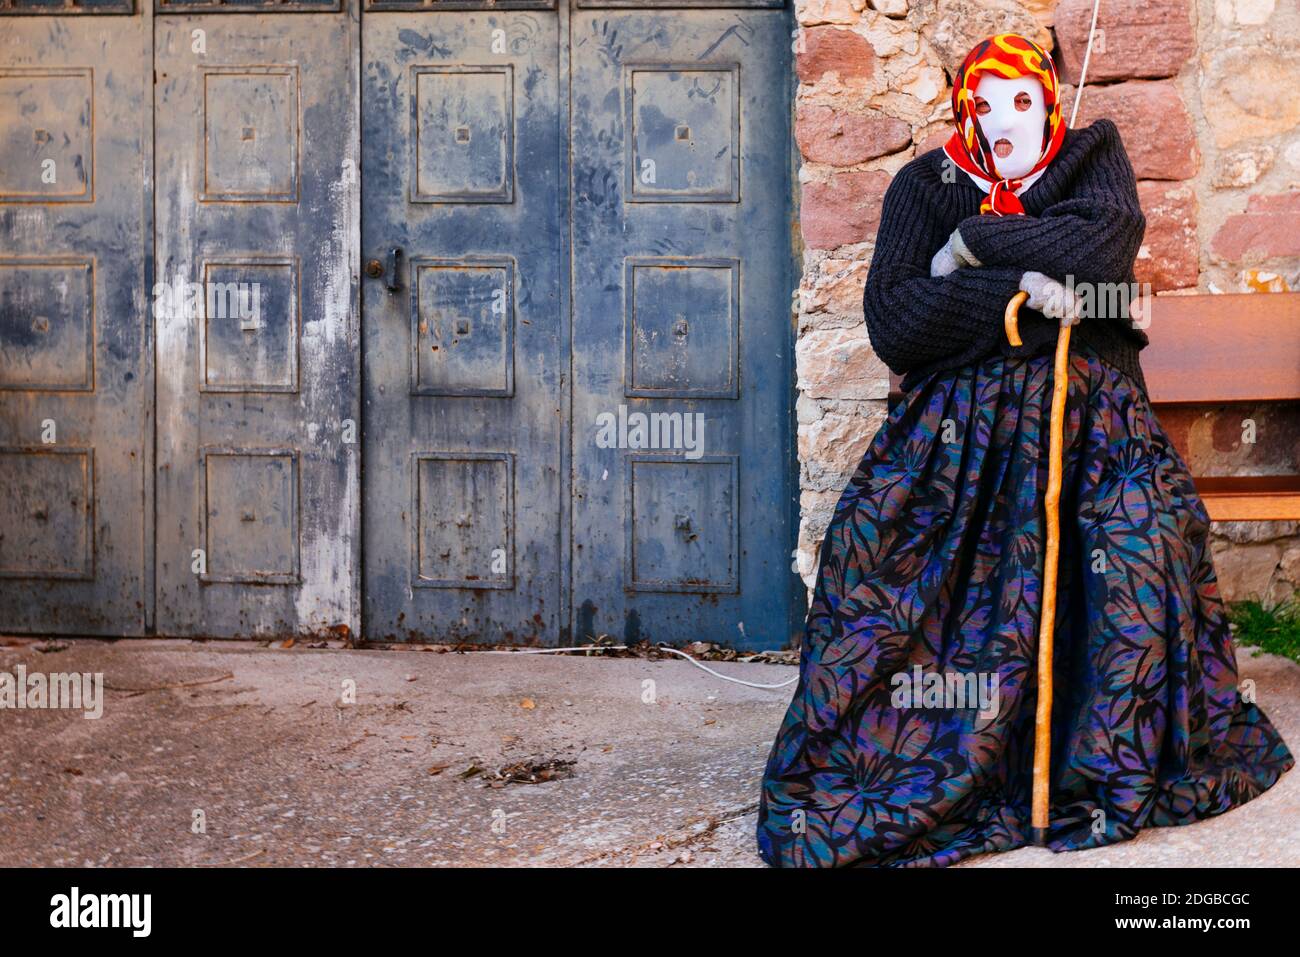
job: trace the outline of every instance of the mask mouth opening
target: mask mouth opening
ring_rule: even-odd
[[[1011,155],[1015,148],[1009,139],[1003,138],[999,138],[993,145],[993,151],[996,156],[1001,159],[1005,159]]]

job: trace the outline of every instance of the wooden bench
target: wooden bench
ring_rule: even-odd
[[[1232,404],[1300,401],[1300,293],[1159,296],[1150,301],[1149,346],[1142,351],[1141,359],[1150,397],[1158,415],[1163,408]],[[1212,520],[1300,520],[1300,474],[1257,476],[1193,476]],[[891,402],[900,397],[898,376],[891,376]]]

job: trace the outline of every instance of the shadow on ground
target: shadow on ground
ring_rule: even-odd
[[[167,641],[59,642],[43,653],[40,643],[18,640],[0,647],[0,671],[102,672],[107,686],[103,717],[92,721],[73,711],[0,710],[0,866],[320,865],[759,866],[752,837],[760,771],[794,686],[771,692],[722,682],[682,661],[263,648],[253,644]],[[1300,866],[1300,773],[1292,772],[1261,798],[1222,817],[1187,827],[1146,831],[1134,842],[1092,851],[1055,855],[1037,848],[981,857],[960,866]],[[1259,701],[1294,750],[1300,745],[1300,667],[1286,659],[1242,653],[1242,675],[1256,680]],[[711,662],[720,673],[773,684],[796,673],[792,667]],[[526,777],[532,767],[545,784],[506,783],[493,776]],[[355,704],[340,703],[347,682],[355,682]]]

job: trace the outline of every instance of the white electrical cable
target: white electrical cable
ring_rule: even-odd
[[[482,650],[470,649],[459,653],[510,655],[533,654],[551,654],[564,652],[581,651],[627,650],[627,645],[589,645],[585,646],[558,647],[554,648],[506,650]]]
[[[655,650],[676,655],[687,660],[698,668],[722,680],[757,689],[769,690],[782,688],[798,680],[798,675],[778,684],[764,684],[747,681],[724,675],[708,667],[688,654],[667,646],[657,645]],[[545,654],[579,651],[627,650],[627,645],[589,645],[557,648],[506,650],[470,650],[462,653],[504,655]]]
[[[779,689],[798,680],[798,674],[786,681],[775,684],[762,684],[750,682],[730,677],[713,670],[681,651],[665,646],[656,646],[657,650],[671,653],[686,659],[702,670],[723,680],[758,689]]]
[[[1088,40],[1086,46],[1084,59],[1082,64],[1074,102],[1068,126],[1072,129],[1075,123],[1085,82],[1095,35],[1099,10],[1100,0],[1094,0],[1094,4]]]

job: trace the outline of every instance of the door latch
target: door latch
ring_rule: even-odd
[[[371,278],[383,278],[387,290],[391,293],[395,293],[401,290],[401,262],[403,254],[401,247],[392,247],[388,252],[384,261],[377,259],[371,259],[366,264],[364,273]]]

